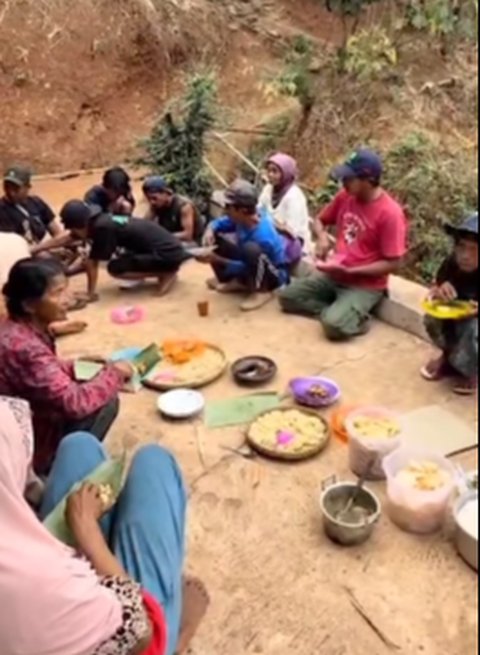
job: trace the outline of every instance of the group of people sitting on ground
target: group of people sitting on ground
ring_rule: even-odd
[[[267,164],[269,182],[260,196],[254,186],[240,179],[224,192],[225,215],[205,225],[192,202],[175,194],[161,177],[147,177],[143,189],[149,205],[148,220],[134,218],[135,201],[127,173],[118,167],[106,172],[103,183],[87,192],[86,200],[70,200],[60,212],[60,226],[46,203],[30,194],[30,175],[21,169],[10,169],[4,179],[4,196],[0,203],[0,275],[8,315],[0,324],[0,516],[3,533],[0,542],[0,586],[6,599],[0,618],[2,653],[13,655],[171,655],[185,652],[209,604],[208,594],[200,581],[183,578],[186,495],[180,472],[173,458],[158,446],[146,446],[135,455],[125,486],[114,507],[105,514],[99,489],[86,483],[72,493],[72,488],[107,458],[102,442],[119,412],[119,391],[134,373],[129,362],[107,363],[93,380],[81,383],[75,379],[74,364],[58,357],[54,341],[70,307],[65,251],[80,256],[88,282],[88,300],[96,300],[99,262],[106,262],[111,276],[125,281],[156,277],[160,293],[167,293],[195,244],[204,244],[195,258],[211,266],[214,277],[207,282],[212,291],[245,294],[242,310],[261,308],[277,290],[283,311],[318,318],[328,339],[344,340],[367,332],[372,312],[387,293],[389,275],[399,269],[407,249],[407,220],[399,204],[381,187],[382,162],[375,153],[361,149],[333,173],[344,187],[311,225],[306,199],[297,182],[296,162],[287,155],[275,155]],[[422,368],[422,376],[431,381],[453,375],[455,392],[474,394],[478,372],[478,265],[478,213],[458,227],[446,226],[455,248],[440,269],[430,297],[440,301],[466,300],[472,303],[472,317],[458,323],[427,318],[427,328],[442,355]],[[68,495],[66,519],[78,547],[73,551],[51,537],[40,521]],[[298,263],[308,256],[313,264],[308,275],[297,276]]]
[[[0,202],[0,232],[12,232],[22,237],[34,256],[51,259],[59,250],[81,248],[84,255],[82,268],[87,276],[86,302],[96,300],[100,264],[104,261],[111,276],[121,281],[135,283],[150,278],[156,278],[158,294],[164,295],[171,289],[183,264],[193,257],[211,266],[214,276],[207,285],[220,293],[241,293],[246,295],[240,306],[243,311],[258,309],[271,300],[277,290],[281,309],[287,313],[310,316],[319,320],[328,339],[345,340],[365,333],[369,329],[372,313],[388,292],[389,276],[400,269],[407,250],[407,220],[401,205],[382,187],[383,165],[380,157],[371,150],[359,149],[343,164],[332,171],[332,176],[343,187],[329,204],[311,221],[305,195],[299,185],[297,165],[293,158],[283,153],[274,154],[266,163],[267,183],[260,195],[253,185],[243,180],[235,181],[224,193],[224,216],[207,224],[192,201],[175,193],[160,176],[149,176],[143,182],[143,192],[149,208],[143,220],[133,217],[136,206],[130,178],[120,166],[106,171],[101,184],[90,189],[83,200],[70,200],[60,211],[61,225],[56,224],[53,212],[44,201],[30,194],[31,177],[27,170],[10,168],[4,178],[4,197]],[[477,301],[476,284],[470,284],[478,269],[478,218],[473,217],[469,233],[448,228],[457,243],[456,256],[440,270],[440,291],[434,291],[440,298],[445,295],[445,282],[449,285],[449,297]],[[468,341],[469,363],[478,349],[478,321],[472,320],[466,337],[457,333],[466,325],[435,324],[435,334],[430,318],[426,327],[439,343],[438,329],[448,329],[448,360],[457,349],[450,344]],[[464,381],[455,387],[466,392],[475,385],[476,366],[455,368]],[[432,363],[422,371],[424,377],[436,379],[445,371]],[[466,256],[458,256],[458,250],[470,252],[473,262],[465,263]],[[56,319],[51,325],[61,333],[62,323]],[[298,276],[299,264],[309,262]],[[2,248],[12,250],[6,239]],[[463,275],[465,266],[474,267]]]

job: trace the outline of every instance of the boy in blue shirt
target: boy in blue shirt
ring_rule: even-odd
[[[260,215],[257,210],[258,202],[258,194],[254,186],[243,180],[238,180],[229,187],[225,194],[226,217],[215,220],[207,228],[203,242],[207,246],[216,245],[216,251],[201,261],[210,263],[216,276],[207,283],[209,287],[221,293],[245,292],[249,296],[240,306],[243,311],[252,311],[260,308],[273,298],[273,291],[288,283],[288,273],[283,240],[275,228],[272,219],[265,213]]]

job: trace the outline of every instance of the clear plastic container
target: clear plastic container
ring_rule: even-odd
[[[349,437],[349,458],[351,471],[359,477],[365,476],[370,480],[384,480],[386,476],[383,466],[383,459],[402,445],[403,429],[403,423],[400,415],[384,407],[376,406],[368,406],[362,408],[358,408],[348,415],[345,421],[345,427]],[[394,421],[400,428],[399,434],[394,437],[376,438],[365,437],[355,426],[355,421],[361,417],[366,417],[388,419]]]
[[[388,499],[387,510],[392,521],[403,530],[419,534],[427,534],[439,530],[444,524],[448,509],[450,499],[454,491],[456,482],[456,472],[452,463],[444,457],[429,451],[418,449],[402,447],[385,458],[383,464],[387,479],[387,495]],[[414,463],[427,463],[435,463],[448,474],[447,480],[443,486],[433,491],[419,490],[399,479],[399,473]]]

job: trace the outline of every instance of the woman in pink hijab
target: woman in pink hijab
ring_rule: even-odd
[[[24,498],[32,479],[31,468],[33,441],[29,407],[25,402],[0,396],[0,601],[0,639],[2,655],[172,655],[185,649],[205,612],[208,601],[204,588],[196,581],[184,582],[183,619],[182,631],[182,576],[186,498],[181,475],[173,458],[159,446],[146,446],[134,458],[124,489],[113,511],[99,523],[103,510],[98,488],[86,483],[70,494],[73,485],[83,479],[106,458],[98,441],[86,434],[72,435],[63,441],[46,487],[41,514],[46,515],[69,493],[66,516],[77,543],[76,552],[56,540],[42,525]]]
[[[261,195],[259,203],[260,209],[266,212],[271,216],[279,230],[285,232],[302,241],[304,254],[310,254],[312,250],[312,236],[310,226],[310,220],[307,202],[305,195],[297,183],[298,169],[296,161],[290,156],[284,153],[278,153],[269,158],[266,164],[268,182]]]

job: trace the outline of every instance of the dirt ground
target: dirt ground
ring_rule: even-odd
[[[121,414],[107,442],[112,454],[154,441],[172,450],[179,459],[191,492],[187,569],[205,580],[212,597],[212,607],[191,651],[193,655],[386,655],[393,650],[408,655],[472,655],[477,652],[477,577],[456,555],[448,532],[422,538],[402,533],[384,515],[370,544],[349,551],[333,546],[322,533],[318,504],[321,481],[333,474],[350,480],[346,448],[333,440],[323,455],[305,464],[286,466],[260,460],[246,461],[221,449],[242,444],[242,428],[208,431],[199,423],[171,424],[162,420],[156,410],[156,394],[147,390],[122,398]],[[207,296],[204,283],[209,271],[194,263],[183,268],[180,282],[168,298],[154,299],[148,289],[126,295],[104,274],[101,281],[101,301],[81,313],[91,327],[82,335],[61,341],[60,350],[66,356],[109,352],[122,347],[146,344],[175,336],[207,339],[224,348],[230,362],[242,355],[261,354],[274,357],[280,372],[272,387],[283,393],[291,376],[324,372],[341,384],[346,403],[383,403],[400,411],[438,403],[473,425],[476,421],[475,401],[454,397],[447,388],[424,383],[417,371],[430,352],[428,344],[378,322],[368,336],[348,345],[326,343],[314,321],[282,316],[274,303],[256,314],[241,314],[233,299],[211,295],[211,317],[199,319],[196,304]],[[38,183],[35,190],[57,206],[63,201],[81,193],[92,183],[92,177],[67,181]],[[110,309],[122,303],[141,303],[148,311],[145,322],[127,327],[113,326],[109,319]],[[207,400],[242,394],[227,374],[204,391]],[[355,598],[376,627],[378,632],[354,609],[351,598]],[[478,464],[475,454],[460,459],[470,469]],[[202,467],[197,442],[202,443],[207,467]],[[373,484],[374,490],[384,499],[384,484]]]

